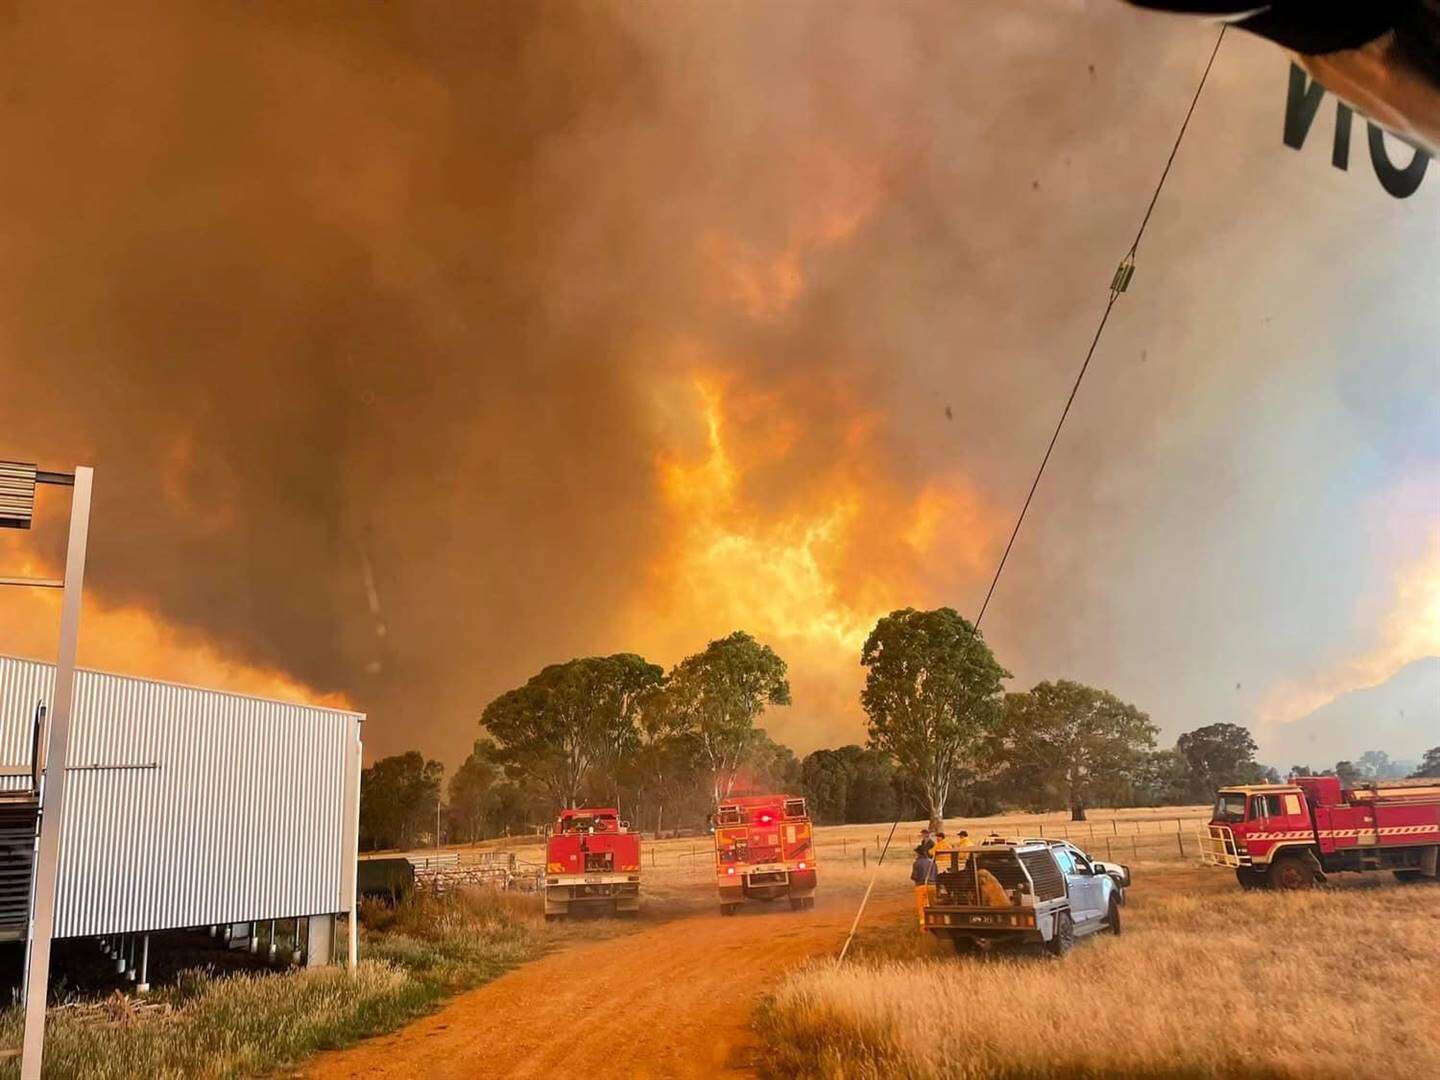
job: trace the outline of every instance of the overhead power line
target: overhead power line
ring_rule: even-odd
[[[1127,290],[1134,274],[1136,255],[1194,114],[1224,39],[1226,26],[1222,25],[1158,181],[1151,196],[1133,241],[1112,278],[1106,303],[1094,334],[1078,371],[973,624],[972,633],[977,632],[992,599],[1041,481],[1099,344],[1110,316],[1121,294]],[[898,817],[888,835],[839,955],[839,963],[844,961],[899,822]]]

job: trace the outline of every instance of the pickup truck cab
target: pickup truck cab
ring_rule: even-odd
[[[960,953],[1009,945],[1037,945],[1059,957],[1068,952],[1076,939],[1102,930],[1121,933],[1121,912],[1129,871],[1124,867],[1093,863],[1085,853],[1066,841],[1020,840],[943,853],[937,872],[936,899],[925,910],[924,930],[948,941]]]

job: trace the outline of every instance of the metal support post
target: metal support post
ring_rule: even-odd
[[[44,772],[39,841],[32,896],[31,927],[25,975],[25,1018],[21,1070],[21,1080],[40,1080],[52,942],[54,930],[59,858],[74,691],[76,658],[93,482],[93,469],[79,466],[74,475],[53,704],[50,714],[50,732]]]
[[[139,978],[136,988],[137,992],[143,994],[148,992],[150,988],[148,980],[148,960],[150,941],[150,934],[146,932],[143,936]]]

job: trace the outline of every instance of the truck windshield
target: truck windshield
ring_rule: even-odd
[[[1242,793],[1221,793],[1214,808],[1213,820],[1217,822],[1240,822],[1244,820],[1246,801],[1246,796]]]

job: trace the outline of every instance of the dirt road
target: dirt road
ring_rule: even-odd
[[[728,919],[711,910],[666,921],[619,937],[573,946],[524,966],[449,1002],[435,1014],[394,1033],[318,1058],[307,1075],[318,1080],[358,1077],[448,1078],[500,1076],[687,1077],[753,1074],[756,1049],[748,1025],[755,1000],[787,967],[837,949],[852,919],[858,894],[848,889],[820,897],[809,912],[756,906]],[[871,914],[878,919],[904,908],[905,898],[890,890],[871,901]],[[606,1019],[604,1025],[585,1025],[590,1017]]]

